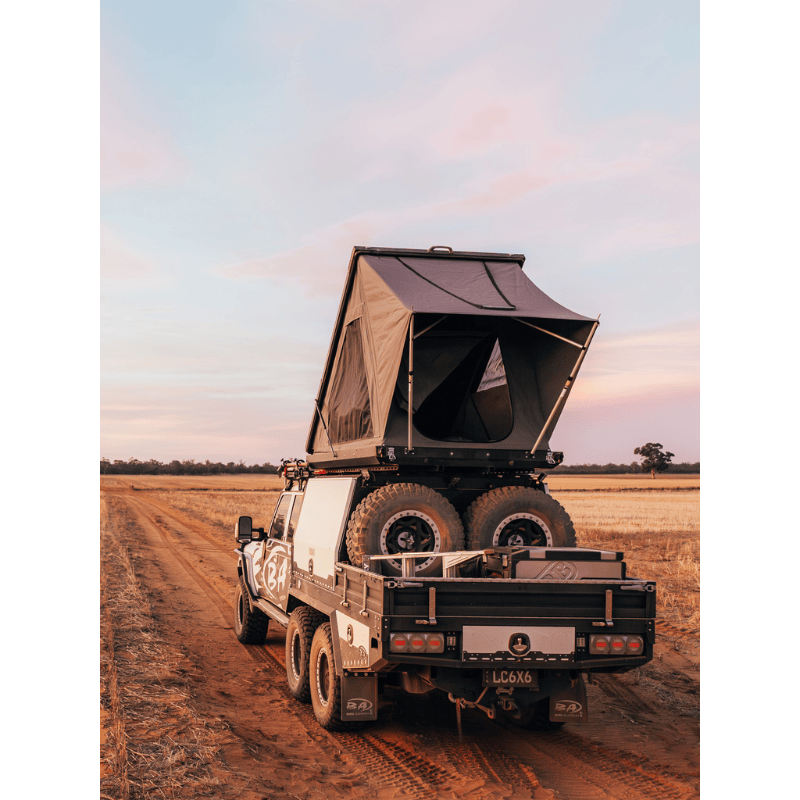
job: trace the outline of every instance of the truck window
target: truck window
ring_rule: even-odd
[[[281,498],[276,509],[273,521],[269,533],[270,537],[275,538],[283,538],[287,517],[290,507],[293,495],[289,494],[284,494]]]
[[[296,528],[299,515],[303,502],[303,495],[297,495],[292,509],[288,530],[287,541],[292,541]]]

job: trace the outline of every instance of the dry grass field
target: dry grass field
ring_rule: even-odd
[[[547,484],[574,520],[579,545],[624,551],[629,575],[658,581],[656,654],[652,662],[630,673],[597,677],[589,687],[590,722],[555,735],[522,736],[477,714],[465,715],[465,742],[455,739],[450,702],[423,697],[392,701],[392,710],[371,733],[350,735],[326,734],[285,689],[282,631],[274,627],[264,648],[240,646],[232,632],[233,527],[238,515],[250,514],[257,525],[268,523],[283,483],[278,476],[101,476],[101,722],[102,736],[101,799],[220,797],[243,800],[315,800],[320,797],[353,800],[463,797],[467,800],[596,800],[646,798],[693,800],[699,795],[699,476],[551,476]]]
[[[648,475],[555,475],[549,477],[548,484],[554,497],[567,509],[575,525],[579,545],[625,552],[629,575],[657,580],[660,616],[673,627],[695,635],[699,633],[699,565],[700,475],[666,475],[653,479]],[[108,476],[103,478],[104,486],[150,491],[171,505],[226,533],[231,532],[238,515],[251,515],[256,524],[264,524],[271,515],[284,482],[278,475],[241,475],[236,476]]]
[[[658,586],[659,617],[673,627],[693,635],[699,635],[700,549],[700,489],[685,491],[573,491],[559,491],[553,488],[552,493],[567,510],[574,522],[579,546],[624,551],[629,575],[657,580]]]

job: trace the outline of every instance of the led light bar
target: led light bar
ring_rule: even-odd
[[[643,641],[642,637],[635,635],[616,635],[591,635],[589,639],[589,653],[593,655],[640,655],[644,652]]]
[[[390,652],[402,652],[415,654],[430,653],[440,653],[444,652],[445,643],[443,635],[439,633],[415,633],[393,633],[390,637]]]

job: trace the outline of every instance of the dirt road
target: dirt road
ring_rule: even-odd
[[[463,713],[463,741],[458,741],[455,707],[439,692],[413,698],[399,694],[385,698],[378,723],[359,734],[332,734],[319,728],[309,707],[294,701],[284,683],[284,630],[273,622],[264,647],[245,647],[236,640],[232,628],[235,561],[233,536],[168,504],[163,495],[116,485],[103,490],[103,625],[102,685],[103,761],[101,796],[108,798],[187,797],[320,799],[325,798],[562,798],[566,800],[686,799],[699,797],[699,724],[697,708],[697,656],[676,631],[662,629],[655,662],[634,675],[604,677],[589,688],[591,722],[550,734],[528,733],[469,709]]]

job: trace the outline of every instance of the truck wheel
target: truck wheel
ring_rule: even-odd
[[[259,609],[251,606],[248,592],[241,578],[236,588],[235,600],[234,630],[238,640],[243,644],[262,645],[266,638],[270,619]]]
[[[526,487],[503,487],[486,492],[471,504],[463,516],[468,549],[482,549],[501,546],[541,546],[572,547],[576,546],[576,536],[573,524],[565,509],[554,499],[542,491]]]
[[[324,729],[334,731],[347,731],[356,730],[363,727],[365,723],[341,720],[341,681],[335,669],[331,627],[329,622],[323,622],[314,633],[310,650],[309,662],[310,668],[310,691],[312,707],[317,720]]]
[[[559,730],[566,724],[562,721],[552,721],[549,716],[550,712],[550,698],[545,698],[538,701],[523,711],[521,719],[515,722],[520,726],[528,730],[542,732],[554,732]]]
[[[287,680],[290,691],[297,700],[308,704],[311,699],[311,695],[309,683],[309,657],[313,635],[323,618],[319,613],[307,606],[302,606],[295,609],[290,616],[286,634],[286,668]]]
[[[446,552],[462,549],[464,540],[463,526],[457,513],[449,501],[436,491],[422,485],[401,483],[383,486],[368,495],[357,507],[350,518],[347,531],[347,548],[350,561],[357,566],[361,566],[363,557],[371,555],[390,555],[415,552]],[[416,574],[422,576],[438,573],[442,567],[433,556],[425,560],[421,559],[416,562]],[[383,575],[402,575],[402,564],[400,559],[383,561]]]

